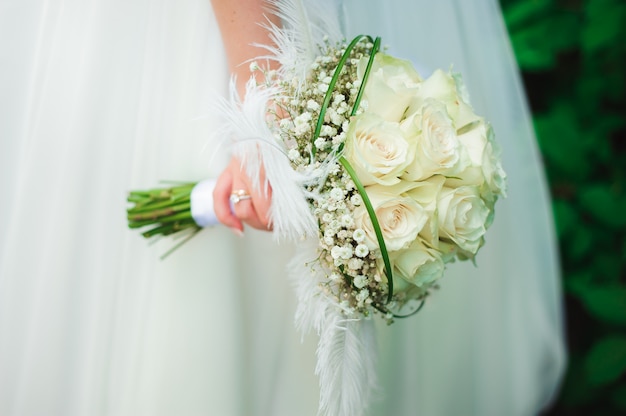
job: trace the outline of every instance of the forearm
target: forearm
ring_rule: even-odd
[[[227,61],[231,74],[236,75],[238,90],[241,94],[244,90],[245,83],[250,75],[249,66],[246,62],[268,52],[262,48],[253,44],[270,44],[271,42],[268,31],[265,26],[268,20],[278,25],[279,19],[268,11],[268,0],[211,0],[212,5],[222,37],[227,57]],[[266,67],[276,64],[273,62],[259,62],[259,66]]]

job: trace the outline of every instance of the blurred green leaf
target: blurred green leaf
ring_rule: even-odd
[[[585,369],[591,384],[598,385],[607,384],[614,381],[622,375],[626,369],[626,337],[618,335],[614,335],[602,339],[596,342],[587,356],[585,362]]]
[[[577,228],[575,228],[572,235],[565,244],[568,249],[567,252],[572,258],[580,258],[585,256],[589,252],[593,249],[593,239],[594,235],[592,231],[585,227],[581,227],[581,224],[579,223]]]
[[[504,17],[509,29],[513,31],[522,26],[530,22],[548,11],[552,2],[549,0],[531,0],[529,1],[515,2],[504,10]]]
[[[626,325],[626,286],[614,285],[609,287],[596,287],[588,286],[583,290],[579,290],[578,292],[587,310],[595,317],[610,324],[622,325]]]
[[[558,54],[566,50],[571,50],[578,44],[579,22],[575,15],[561,13],[553,16],[549,19],[534,20],[512,32],[510,37],[520,67],[526,70],[547,70],[554,66]]]
[[[553,202],[553,210],[557,228],[557,231],[559,238],[563,238],[571,234],[578,224],[578,216],[576,211],[569,202],[555,199]]]
[[[593,216],[600,223],[613,227],[621,227],[626,226],[626,198],[612,190],[607,184],[596,184],[583,188],[579,194],[579,201],[584,210]]]
[[[561,102],[554,105],[550,111],[544,114],[535,116],[535,127],[538,134],[540,146],[547,161],[574,181],[580,180],[589,174],[591,167],[587,155],[587,147],[579,125],[579,120],[573,107],[568,102]]]
[[[618,37],[623,30],[626,23],[626,5],[623,1],[609,0],[595,0],[586,2],[586,16],[587,20],[582,32],[582,47],[585,52],[593,52],[597,49],[611,47],[614,39]]]

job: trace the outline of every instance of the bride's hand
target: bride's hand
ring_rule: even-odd
[[[230,228],[238,234],[242,234],[244,229],[244,223],[259,230],[271,230],[269,215],[272,194],[270,185],[265,194],[262,189],[256,191],[250,179],[242,169],[240,160],[233,157],[227,167],[219,176],[213,193],[215,213],[219,221]],[[260,185],[265,182],[264,171],[261,169],[259,181]],[[231,195],[236,195],[233,200],[231,205]]]

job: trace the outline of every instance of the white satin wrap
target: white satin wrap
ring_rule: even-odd
[[[192,217],[198,226],[203,227],[215,226],[219,224],[214,208],[213,190],[215,189],[216,179],[211,178],[200,181],[196,184],[192,190],[190,197],[191,213]]]

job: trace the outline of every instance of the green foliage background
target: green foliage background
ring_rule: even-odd
[[[557,401],[548,415],[626,415],[626,117],[626,0],[500,0],[513,45],[523,76],[550,185],[560,245],[566,306],[569,364],[566,378]]]

